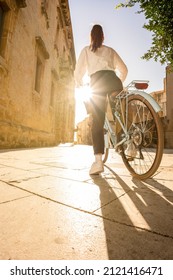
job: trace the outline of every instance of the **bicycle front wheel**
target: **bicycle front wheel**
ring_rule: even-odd
[[[121,154],[123,161],[125,165],[132,175],[132,176],[142,180],[146,179],[152,176],[157,170],[160,164],[162,158],[164,145],[164,136],[162,123],[158,113],[156,113],[151,104],[143,97],[139,95],[131,95],[128,100],[128,107],[126,111],[128,112],[127,121],[127,128],[129,139],[122,145],[121,150]]]

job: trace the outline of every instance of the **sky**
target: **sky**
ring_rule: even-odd
[[[98,24],[102,25],[104,32],[104,44],[109,46],[115,49],[128,67],[128,74],[123,86],[126,86],[133,80],[149,80],[149,86],[147,91],[148,93],[163,89],[163,80],[165,76],[165,67],[158,62],[155,62],[153,59],[148,61],[141,59],[141,56],[151,47],[152,37],[152,33],[143,28],[143,24],[147,22],[143,14],[136,14],[140,7],[136,6],[132,8],[123,8],[116,10],[115,7],[118,3],[126,1],[124,0],[69,0],[71,18],[73,33],[76,58],[77,60],[83,47],[90,44],[90,32],[93,24]]]

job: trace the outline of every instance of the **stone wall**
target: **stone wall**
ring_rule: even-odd
[[[165,144],[166,148],[173,148],[173,72],[170,72],[170,70],[168,66],[166,69],[166,105],[167,115],[166,113],[167,125],[165,135]]]
[[[92,118],[93,117],[89,116],[87,117],[82,121],[77,124],[77,130],[76,128],[77,134],[77,143],[79,144],[92,145],[91,128],[92,122]]]
[[[55,145],[63,140],[67,142],[73,141],[73,137],[75,109],[73,73],[75,62],[75,57],[71,24],[69,8],[67,0],[56,0],[52,1],[44,0],[37,1],[33,0],[8,0],[0,1],[0,9],[1,13],[0,26],[1,26],[0,33],[0,148],[28,147],[35,146]]]

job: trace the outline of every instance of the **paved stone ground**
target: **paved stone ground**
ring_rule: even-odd
[[[152,259],[173,260],[173,150],[165,150],[161,165],[154,177],[143,182],[132,178],[123,164],[119,155],[112,151],[105,167],[105,172],[100,176],[90,177],[88,171],[93,160],[92,147],[67,144],[54,147],[33,149],[1,150],[0,157],[0,260],[54,260],[104,260],[115,259],[119,260],[130,259]]]

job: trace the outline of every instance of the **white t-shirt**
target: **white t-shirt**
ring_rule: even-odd
[[[74,77],[76,82],[76,86],[78,86],[82,85],[82,80],[83,76],[87,73],[90,76],[96,72],[102,70],[113,70],[121,80],[123,83],[128,73],[127,67],[116,51],[108,46],[103,45],[99,48],[98,48],[96,52],[91,51],[90,47],[88,46],[84,47],[84,48],[81,52],[78,60],[76,66],[74,73]]]

